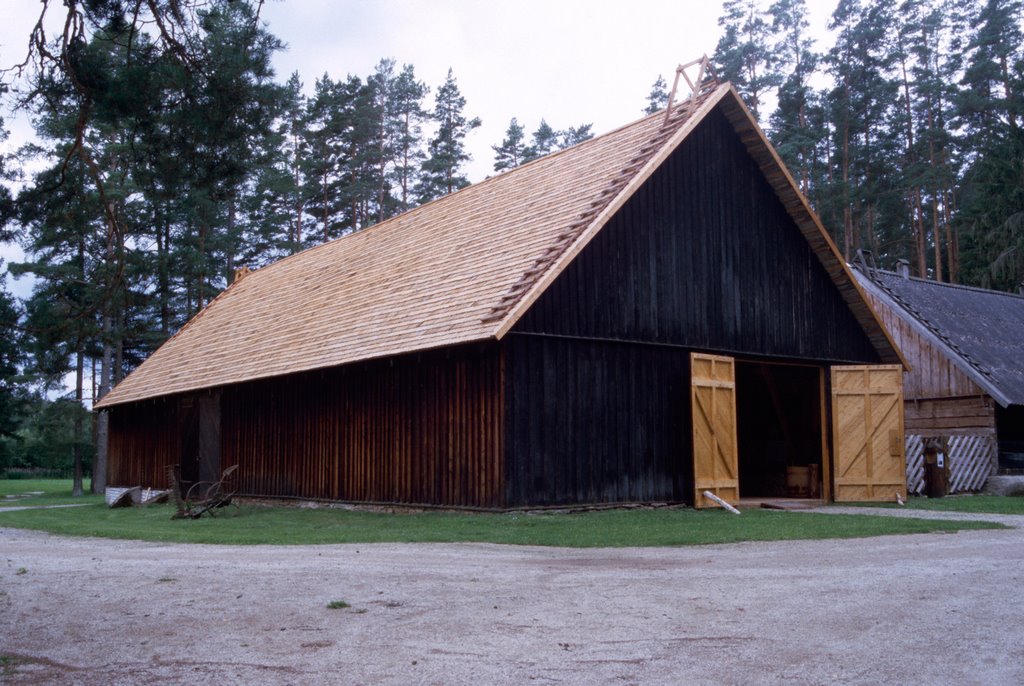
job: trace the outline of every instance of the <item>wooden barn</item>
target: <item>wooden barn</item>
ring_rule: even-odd
[[[578,503],[671,501],[705,505],[705,488],[727,499],[783,496],[790,492],[839,500],[890,499],[904,488],[901,380],[902,358],[815,215],[731,86],[706,82],[688,99],[660,113],[487,180],[370,228],[281,260],[241,277],[96,405],[110,414],[109,484],[163,485],[165,465],[180,463],[185,480],[208,478],[235,464],[242,492],[250,495],[500,509]]]
[[[1024,296],[915,278],[909,276],[909,265],[901,264],[896,273],[858,265],[857,277],[911,367],[904,378],[908,486],[913,493],[924,489],[922,462],[927,445],[938,446],[950,460],[950,486],[951,492],[980,490],[991,475],[999,471],[1024,474]]]

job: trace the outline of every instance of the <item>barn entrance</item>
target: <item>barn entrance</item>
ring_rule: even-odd
[[[736,411],[739,490],[743,498],[821,498],[823,482],[822,372],[818,367],[736,360]]]
[[[807,477],[808,496],[812,483],[820,483],[820,497],[825,500],[848,501],[880,501],[906,495],[901,365],[832,366],[829,370],[829,398],[826,404],[825,369],[800,365],[739,361],[729,356],[691,353],[691,410],[694,504],[697,508],[715,506],[723,500],[735,503],[741,498],[778,492],[778,472],[785,465],[787,493],[789,471],[805,464],[809,470],[817,464],[821,466],[817,478]],[[826,441],[825,418],[830,417],[830,447]],[[742,407],[737,398],[742,387]],[[740,425],[745,439],[740,445]]]

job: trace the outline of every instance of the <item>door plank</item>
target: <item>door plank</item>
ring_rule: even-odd
[[[905,457],[902,437],[904,430],[902,379],[902,368],[896,364],[870,366],[838,366],[832,368],[832,394],[834,477],[834,494],[836,502],[893,500],[897,493],[906,498]]]
[[[708,490],[730,503],[735,503],[739,500],[737,443],[736,436],[735,370],[734,358],[691,353],[691,391],[694,479],[694,503],[697,508],[716,506],[703,496],[703,491]]]

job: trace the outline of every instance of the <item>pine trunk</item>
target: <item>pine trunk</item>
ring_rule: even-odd
[[[329,196],[328,175],[325,170],[321,180],[322,200],[322,218],[323,240],[326,243],[329,239]]]
[[[956,233],[952,226],[950,205],[952,194],[948,187],[944,187],[942,192],[944,221],[946,236],[947,262],[948,268],[948,278],[950,283],[958,283],[959,275],[959,269],[958,244],[956,238]]]
[[[199,272],[197,276],[196,293],[197,305],[196,312],[201,311],[205,306],[205,275],[207,257],[206,250],[207,227],[205,221],[201,221],[199,228],[199,240],[198,251],[200,263]]]
[[[290,247],[290,252],[293,254],[298,251],[301,244],[302,236],[302,215],[304,204],[302,197],[301,182],[301,171],[299,163],[299,148],[297,136],[294,143],[294,180],[295,196],[293,225],[291,233],[289,237]]]
[[[408,210],[408,192],[409,158],[410,147],[409,142],[409,131],[411,114],[407,112],[404,118],[403,143],[403,161],[401,173],[402,211]]]
[[[107,463],[109,432],[109,412],[101,411],[98,415],[96,421],[96,441],[95,460],[92,471],[92,493],[102,494],[106,488]],[[109,391],[111,387],[113,360],[114,356],[111,343],[112,337],[112,318],[108,312],[102,317],[102,337],[103,343],[99,387],[96,396],[96,400],[102,399]]]
[[[84,361],[83,342],[80,335],[76,341],[76,383],[75,388],[76,410],[73,425],[73,484],[72,497],[83,496],[83,457],[82,453],[83,431],[83,422],[81,409],[83,401],[83,367]]]
[[[923,208],[920,187],[915,185],[914,190],[914,206],[915,222],[914,227],[915,251],[915,255],[917,263],[917,275],[922,278],[927,278],[927,272],[926,245],[923,214]]]
[[[809,160],[810,156],[806,148],[802,146],[800,153],[801,192],[808,197],[810,190],[810,164]],[[798,112],[798,125],[801,132],[806,131],[806,103],[801,102]]]
[[[908,183],[907,194],[910,212],[912,236],[914,241],[914,251],[917,264],[917,276],[926,277],[926,267],[923,212],[920,187],[915,183]],[[901,67],[906,123],[906,167],[904,179],[913,174],[917,163],[914,136],[914,119],[911,104],[911,97],[905,59],[901,59]]]
[[[170,242],[170,220],[165,220],[162,228],[158,229],[157,234],[158,262],[158,274],[157,279],[161,334],[164,339],[169,338],[171,325],[170,298],[169,258]]]
[[[849,189],[849,129],[848,122],[844,120],[843,131],[842,170],[843,190],[842,194],[843,204],[844,248],[844,258],[848,264],[851,260],[852,248],[852,233],[853,229],[852,212]]]
[[[938,283],[943,281],[942,255],[942,237],[939,225],[939,211],[940,195],[938,183],[932,183],[932,231],[935,268],[935,279]],[[928,110],[928,123],[929,137],[928,144],[929,166],[933,180],[938,173],[934,148],[934,114],[930,97],[927,104]]]

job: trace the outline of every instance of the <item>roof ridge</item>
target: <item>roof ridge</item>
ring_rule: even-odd
[[[888,270],[875,268],[875,271],[891,276],[902,278],[911,281],[927,284],[930,286],[937,286],[986,294],[1005,296],[1016,299],[1024,299],[1024,295],[1020,294],[977,286],[938,281],[916,276],[903,277],[899,273]]]

